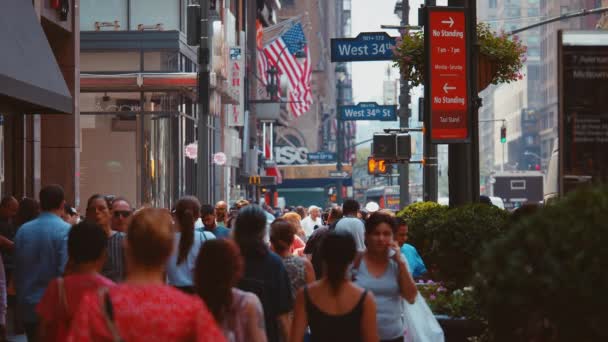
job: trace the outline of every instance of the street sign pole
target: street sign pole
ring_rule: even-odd
[[[438,164],[437,145],[432,143],[431,140],[430,132],[426,131],[423,135],[424,143],[423,141],[424,158],[425,162],[423,166],[423,200],[425,201],[438,202]],[[426,128],[430,127],[430,115],[427,113],[423,118],[424,126]],[[436,6],[436,0],[425,0],[425,6]],[[423,104],[422,108],[428,108],[428,104]]]
[[[478,94],[478,64],[479,44],[477,38],[477,1],[468,0],[468,6],[469,26],[468,30],[469,34],[470,50],[470,61],[474,61],[469,65],[470,75],[470,92],[472,101],[471,106],[471,147],[471,170],[472,190],[472,202],[479,202],[480,198],[480,168],[479,145],[479,109],[482,104],[481,99]]]
[[[198,94],[198,109],[197,132],[198,141],[197,158],[197,194],[200,201],[203,204],[211,202],[210,180],[210,154],[208,142],[210,138],[209,133],[209,113],[210,107],[209,96],[210,90],[209,86],[210,72],[209,65],[212,40],[209,36],[211,32],[209,25],[209,4],[206,2],[201,2],[200,11],[200,40],[199,49]]]
[[[476,35],[476,4],[474,0],[448,0],[448,6],[466,7],[468,11],[465,13],[468,18],[467,23],[468,41],[467,50],[470,62],[468,66],[467,78],[471,81],[468,88],[472,100],[468,108],[470,124],[470,144],[449,144],[449,169],[448,173],[449,181],[449,196],[450,206],[457,206],[476,201],[479,199],[479,173],[478,112],[477,110],[480,104],[478,97],[477,84],[477,63],[478,49]]]
[[[337,113],[337,132],[336,136],[337,150],[337,156],[336,168],[337,172],[342,172],[342,160],[344,153],[343,125],[343,121],[340,117],[340,113]],[[343,178],[336,178],[336,202],[339,206],[343,203],[342,192],[343,182]],[[337,80],[337,102],[336,106],[338,112],[343,103],[343,85],[341,80]]]
[[[409,128],[409,123],[410,111],[409,106],[411,99],[409,92],[410,91],[408,82],[403,72],[402,71],[400,81],[400,95],[399,99],[400,111],[400,128]],[[399,172],[400,206],[402,208],[410,204],[409,183],[409,162],[407,162],[399,165]],[[409,25],[409,12],[410,8],[409,4],[409,0],[402,0],[402,7],[401,26],[405,26]]]

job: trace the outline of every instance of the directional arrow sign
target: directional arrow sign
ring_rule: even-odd
[[[349,177],[349,173],[344,171],[330,171],[329,173],[329,177],[332,178],[338,178],[342,179],[347,178]]]
[[[339,110],[340,115],[340,119],[345,121],[364,120],[393,121],[397,120],[397,106],[393,105],[379,105],[375,102],[362,102],[354,105],[341,106]]]
[[[445,83],[443,87],[443,89],[446,94],[449,93],[450,90],[456,90],[456,87],[450,86],[449,87],[448,83]]]
[[[385,32],[364,32],[359,34],[356,38],[337,38],[331,39],[331,62],[373,61],[386,60],[393,60],[393,53],[392,49],[396,43],[396,37],[391,37]]]
[[[454,21],[452,17],[450,15],[449,20],[444,20],[440,22],[443,24],[448,24],[450,28],[452,28],[454,24]]]
[[[425,78],[429,81],[425,84],[426,116],[432,143],[456,143],[469,142],[469,97],[467,72],[469,63],[465,12],[463,8],[447,7],[427,7],[426,15],[425,36],[427,47],[427,68]]]

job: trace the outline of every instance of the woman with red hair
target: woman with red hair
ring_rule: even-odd
[[[72,342],[105,341],[147,342],[152,341],[175,342],[223,342],[225,339],[214,319],[202,301],[165,284],[165,266],[173,250],[175,236],[172,226],[172,218],[167,210],[146,208],[134,214],[126,235],[125,251],[128,272],[124,283],[87,294],[82,301],[72,323],[68,340]]]
[[[262,304],[255,294],[239,290],[235,287],[243,274],[244,263],[238,246],[232,240],[224,239],[206,241],[201,248],[196,263],[194,278],[197,293],[204,301],[222,330],[228,342],[267,342]]]

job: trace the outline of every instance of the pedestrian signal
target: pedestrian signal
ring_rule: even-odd
[[[390,164],[386,163],[386,161],[381,159],[376,159],[373,157],[368,157],[368,174],[372,175],[383,174],[389,174],[391,173],[391,169]]]

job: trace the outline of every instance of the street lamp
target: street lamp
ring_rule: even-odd
[[[340,108],[343,104],[343,84],[346,78],[346,68],[344,64],[338,64],[335,69],[335,73],[337,81],[336,85],[337,89],[336,106],[337,134],[336,133],[337,149],[337,160],[336,169],[338,172],[342,172],[342,160],[344,152],[343,124],[340,113]],[[342,196],[343,180],[341,177],[336,179],[336,200],[337,204],[341,204],[343,200]]]
[[[401,20],[403,17],[403,2],[401,1],[395,3],[394,14],[396,14]]]

